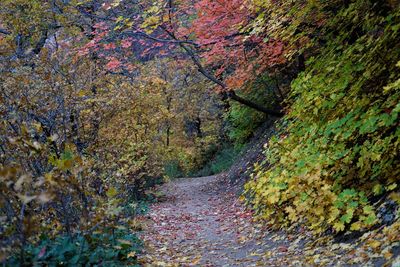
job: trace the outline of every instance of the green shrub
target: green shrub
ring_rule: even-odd
[[[208,162],[198,171],[190,174],[190,176],[207,176],[221,173],[228,170],[232,165],[236,159],[238,154],[240,153],[241,147],[236,147],[231,144],[224,144]]]
[[[285,118],[286,127],[282,127],[279,138],[272,138],[265,153],[272,167],[268,168],[256,168],[254,175],[255,179],[248,183],[246,188],[251,197],[251,202],[261,217],[270,219],[278,225],[301,221],[317,232],[321,232],[330,227],[340,232],[346,229],[356,230],[369,227],[377,222],[376,214],[369,198],[396,189],[399,181],[399,172],[400,130],[399,126],[400,98],[400,10],[395,10],[388,15],[382,16],[369,1],[359,0],[345,6],[328,23],[328,42],[318,55],[308,61],[307,68],[292,84],[290,112]]]
[[[84,235],[78,234],[72,237],[66,236],[59,236],[54,239],[50,239],[42,235],[40,242],[36,245],[31,245],[27,246],[24,252],[24,259],[22,262],[19,254],[10,258],[6,264],[8,266],[127,266],[138,266],[136,254],[140,251],[142,244],[135,234],[129,233],[125,230],[118,229],[114,230],[109,229],[103,233],[95,233],[91,235]]]
[[[170,178],[175,178],[184,177],[185,175],[178,161],[169,161],[164,167],[164,173]]]
[[[245,144],[255,131],[266,119],[267,115],[236,102],[231,101],[229,110],[225,115],[225,120],[227,123],[227,134],[230,140],[236,145],[241,145]],[[243,97],[266,107],[272,107],[277,103],[276,88],[271,78],[266,75],[263,75],[252,84],[252,89],[244,91],[240,93]]]
[[[124,214],[127,216],[133,216],[142,215],[147,213],[149,209],[149,202],[154,202],[153,196],[147,194],[146,196],[146,200],[144,201],[137,201],[139,202],[131,201],[126,201],[123,206],[124,210]]]

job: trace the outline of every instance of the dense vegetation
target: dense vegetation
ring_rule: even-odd
[[[257,163],[245,188],[248,203],[260,218],[268,220],[278,226],[300,223],[319,233],[329,229],[336,231],[367,229],[379,223],[373,203],[378,197],[387,196],[398,201],[399,166],[400,58],[400,4],[397,0],[267,1],[260,0],[134,1],[127,0],[81,1],[3,0],[0,9],[0,261],[7,265],[43,263],[134,265],[141,247],[140,241],[132,230],[132,218],[145,210],[146,203],[153,198],[152,187],[171,178],[212,175],[227,170],[259,126],[268,118],[278,119],[278,134],[265,145],[265,161]]]
[[[304,9],[313,17],[320,18],[326,21],[319,29],[302,29],[293,36],[298,39],[305,34],[314,36],[304,49],[309,56],[305,70],[292,82],[290,94],[287,100],[288,112],[281,125],[281,135],[270,141],[266,154],[271,167],[258,169],[255,174],[256,180],[249,183],[247,189],[253,193],[252,201],[261,214],[282,223],[302,221],[318,232],[332,226],[337,232],[348,228],[356,230],[373,225],[378,221],[370,201],[371,197],[389,193],[398,187],[399,168],[399,122],[398,118],[400,109],[399,78],[399,46],[400,12],[388,4],[384,5],[365,1],[357,1],[341,6],[332,1],[323,5],[310,4],[301,9],[295,5],[290,7],[293,23],[303,24]]]

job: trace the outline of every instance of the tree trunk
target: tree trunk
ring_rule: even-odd
[[[237,95],[234,91],[231,91],[227,93],[229,98],[240,103],[256,110],[264,113],[270,115],[278,117],[282,117],[284,114],[284,113],[279,111],[268,109],[256,103],[243,98]]]

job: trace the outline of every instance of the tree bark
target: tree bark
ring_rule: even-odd
[[[242,104],[248,107],[252,108],[256,110],[272,116],[280,117],[284,116],[284,113],[276,110],[268,109],[263,106],[256,103],[243,98],[239,96],[233,91],[229,91],[227,94],[229,98]]]

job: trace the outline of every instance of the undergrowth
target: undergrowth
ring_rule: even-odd
[[[230,141],[236,146],[242,146],[247,143],[250,138],[251,138],[258,127],[264,122],[265,122],[268,116],[263,113],[233,101],[231,101],[229,110],[224,115],[225,125],[225,130]],[[249,89],[242,90],[240,94],[247,99],[251,100],[269,108],[273,108],[277,103],[280,97],[280,92],[273,79],[266,74],[262,75],[251,84]]]
[[[212,175],[220,173],[226,171],[231,167],[241,150],[241,147],[236,147],[231,144],[223,144],[219,150],[216,153],[200,170],[189,173],[189,176],[195,177],[199,177]]]
[[[44,266],[117,266],[138,266],[136,254],[140,252],[142,244],[136,235],[132,233],[124,227],[121,226],[117,229],[110,229],[88,235],[76,234],[72,236],[65,235],[56,237],[54,240],[46,236],[41,236],[39,241],[36,245],[30,244],[25,249],[25,253],[23,260],[19,256],[11,257],[7,263],[7,266]]]
[[[293,81],[291,94],[288,102],[290,109],[282,122],[280,135],[271,139],[265,152],[268,160],[272,167],[257,166],[252,179],[246,186],[247,191],[251,196],[250,201],[260,217],[271,220],[279,226],[300,221],[318,233],[328,228],[332,228],[338,232],[345,230],[357,230],[368,228],[378,222],[375,209],[370,198],[385,193],[398,198],[398,193],[390,193],[398,187],[399,179],[399,169],[400,131],[399,127],[400,97],[400,47],[398,41],[400,37],[400,14],[399,10],[388,13],[377,11],[376,6],[368,1],[359,0],[343,7],[337,14],[333,13],[324,31],[327,42],[320,52],[308,61],[306,70]]]

